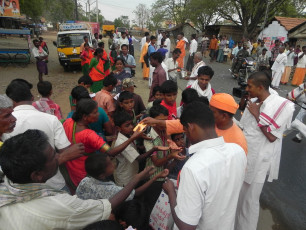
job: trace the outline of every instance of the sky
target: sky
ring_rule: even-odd
[[[149,7],[156,1],[154,0],[98,0],[99,5],[99,9],[106,20],[114,21],[114,19],[120,17],[121,15],[125,15],[128,16],[131,21],[135,18],[135,14],[134,16],[133,12],[136,8],[137,5],[141,3],[147,5],[145,6]],[[89,0],[91,4],[91,9],[94,9],[96,6],[96,0]],[[84,11],[85,9],[85,2],[89,1],[87,0],[77,0],[84,6]]]

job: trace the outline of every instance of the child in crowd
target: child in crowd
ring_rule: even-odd
[[[168,111],[168,120],[171,120],[176,119],[177,115],[176,99],[177,97],[178,88],[177,83],[171,80],[166,80],[161,86],[161,92],[163,95],[163,99],[161,103],[161,105],[165,107]]]
[[[182,133],[178,133],[180,134],[172,134],[171,136],[171,140],[180,148],[182,148],[182,152],[180,153],[182,156],[186,156],[187,157],[183,160],[175,160],[169,164],[167,168],[169,169],[169,175],[168,177],[176,180],[178,177],[179,172],[180,172],[184,165],[186,163],[190,156],[189,155],[188,148],[186,148],[186,144],[184,134]]]
[[[153,106],[153,102],[158,99],[163,99],[163,94],[161,92],[161,87],[159,86],[155,86],[153,89],[152,96],[153,94],[153,101],[149,102],[147,106],[147,111],[149,111],[149,109]]]
[[[48,81],[40,81],[39,83],[38,81],[37,87],[39,94],[42,96],[40,100],[33,102],[33,104],[32,105],[38,110],[42,112],[47,113],[53,115],[55,115],[59,120],[62,119],[62,115],[61,111],[60,106],[51,100],[50,98],[52,94],[52,84]]]
[[[49,54],[49,50],[47,45],[43,38],[44,37],[39,37],[40,45],[44,51],[48,54]]]
[[[132,93],[127,91],[123,91],[119,96],[118,101],[116,112],[119,111],[124,111],[130,115],[133,119],[133,124],[136,125],[137,123],[137,118],[134,111],[134,100],[133,95]]]
[[[78,82],[78,86],[82,86],[86,88],[87,90],[91,87],[93,83],[92,79],[88,76],[83,76],[79,78]],[[76,104],[74,102],[73,104],[73,99],[71,94],[69,97],[70,107],[71,105],[71,111],[75,111]]]
[[[224,55],[223,62],[227,63],[225,62],[227,62],[227,58],[230,54],[231,53],[231,49],[230,49],[228,44],[225,45],[227,46],[223,49]]]
[[[80,198],[84,200],[91,199],[109,199],[111,198],[123,189],[123,187],[117,185],[110,179],[113,175],[115,169],[115,165],[107,154],[94,153],[87,158],[85,162],[85,168],[87,175],[80,183],[76,191],[76,195]],[[129,196],[126,200],[132,200],[134,196],[138,196],[146,190],[152,183],[154,181],[160,177],[165,178],[168,174],[168,170],[166,169],[153,178],[145,183],[143,185],[133,190]],[[139,156],[131,144],[121,153],[117,157],[125,155],[129,159],[133,159],[137,163],[137,159],[143,158],[143,156]],[[128,168],[132,167],[128,162],[125,166],[127,170],[126,171],[132,171]],[[136,159],[131,155],[135,152]],[[117,167],[124,162],[120,161]],[[130,186],[129,183],[125,183],[125,186]],[[130,179],[138,173],[137,171]],[[131,186],[135,187],[132,181]],[[126,173],[124,171],[121,173]]]
[[[164,170],[170,161],[173,159],[183,160],[185,157],[179,155],[179,151],[171,151],[171,153],[168,151],[155,151],[146,161],[146,166],[155,166],[156,172],[150,177],[152,178],[160,172]],[[153,139],[151,140],[144,140],[144,145],[147,151],[155,146],[168,146],[166,133],[164,128],[157,126],[153,126],[155,127],[150,127],[147,136]],[[164,178],[160,178],[155,181],[152,184],[145,194],[145,200],[147,203],[150,214],[159,196],[162,189],[162,185],[164,182]],[[159,120],[167,120],[169,112],[163,105],[157,104],[152,107],[149,112],[150,117]]]
[[[126,149],[116,156],[117,167],[114,173],[115,183],[120,186],[126,186],[131,180],[139,171],[139,162],[144,160],[152,154],[153,152],[161,150],[165,150],[170,149],[160,146],[152,146],[152,149],[147,149],[146,153],[140,155],[137,150],[135,143],[134,142],[128,145]],[[133,122],[133,117],[129,114],[124,111],[116,112],[114,116],[114,121],[116,128],[119,132],[116,140],[114,145],[115,147],[121,144],[127,140],[134,133],[133,131],[134,127]],[[150,177],[155,180],[159,179],[161,174],[154,174],[158,177]],[[152,180],[150,184],[153,182]]]
[[[183,107],[192,102],[198,100],[199,97],[197,91],[194,89],[190,88],[186,88],[182,93],[182,99],[181,104],[183,104],[179,107],[177,107],[177,118],[180,118],[181,115],[183,110]]]
[[[111,50],[109,54],[111,69],[111,71],[114,71],[116,67],[115,65],[115,61],[118,55],[116,48],[116,45],[114,44],[113,43],[110,47]]]
[[[96,94],[96,98],[95,98],[97,102],[99,107],[103,108],[104,110],[107,114],[110,120],[113,121],[113,113],[115,112],[116,108],[115,102],[113,98],[111,93],[116,86],[118,81],[117,80],[112,73],[111,74],[104,78],[103,84],[104,86],[101,91],[97,92]]]

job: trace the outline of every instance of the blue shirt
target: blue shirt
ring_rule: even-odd
[[[157,52],[156,51],[156,50],[154,46],[150,44],[148,48],[148,53],[150,57],[151,53]]]
[[[97,133],[98,135],[103,137],[105,141],[104,135],[105,136],[103,129],[103,125],[107,122],[109,121],[109,119],[106,113],[102,108],[98,107],[99,117],[98,121],[94,123],[89,124],[89,128]],[[72,116],[75,111],[72,111],[68,114],[67,119],[72,117]]]

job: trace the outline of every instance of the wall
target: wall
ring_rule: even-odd
[[[273,21],[268,27],[264,28],[262,32],[261,31],[258,37],[259,39],[263,39],[265,40],[265,44],[270,50],[274,47],[274,43],[277,39],[281,41],[282,42],[284,42],[288,40],[288,31],[281,25],[280,25],[278,21]]]

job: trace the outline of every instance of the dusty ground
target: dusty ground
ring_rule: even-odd
[[[50,50],[48,67],[50,75],[44,76],[44,80],[47,80],[51,82],[53,86],[53,94],[51,98],[60,105],[64,116],[66,116],[70,111],[68,98],[72,88],[77,85],[77,81],[82,75],[81,69],[72,70],[65,72],[63,68],[59,63],[56,48],[51,42],[56,40],[56,32],[49,32],[42,35]],[[0,94],[5,93],[5,90],[10,81],[16,78],[23,78],[30,82],[34,85],[32,92],[36,99],[40,98],[36,88],[36,85],[38,81],[38,75],[34,58],[31,56],[31,62],[28,66],[24,68],[11,64],[6,67],[0,67]],[[142,97],[146,106],[149,94],[148,82],[142,79],[142,70],[139,63],[139,48],[135,48],[135,59],[137,64],[136,73],[136,77],[133,78],[137,87],[134,92],[138,94]],[[13,44],[19,47],[23,47],[26,46],[26,40],[19,38],[0,38],[0,47],[6,47]],[[181,90],[179,91],[178,102],[180,99]],[[105,37],[104,39],[106,44],[107,39]],[[109,53],[108,49],[105,50]]]

